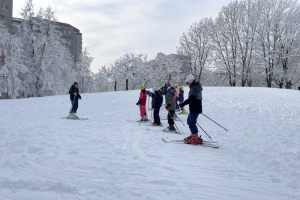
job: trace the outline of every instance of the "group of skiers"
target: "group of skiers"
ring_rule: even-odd
[[[153,114],[154,122],[151,124],[154,126],[161,126],[159,112],[163,102],[163,94],[165,97],[165,108],[168,112],[168,123],[169,125],[168,130],[172,132],[176,130],[174,124],[174,118],[176,118],[175,111],[180,111],[179,106],[182,111],[180,114],[187,114],[184,108],[185,105],[189,105],[190,112],[188,116],[187,120],[191,133],[191,135],[184,139],[187,144],[199,144],[201,139],[202,138],[198,136],[197,119],[200,113],[202,113],[202,91],[203,89],[200,83],[196,81],[194,75],[189,74],[185,79],[185,82],[190,88],[188,99],[184,101],[184,93],[183,86],[179,87],[179,96],[177,90],[177,83],[172,86],[166,82],[164,86],[160,88],[153,88],[153,92],[146,90],[145,86],[142,85],[140,88],[141,90],[139,99],[136,105],[139,105],[140,111],[141,121],[149,121],[147,115],[146,111],[146,107],[147,95],[152,98],[152,108],[154,109]],[[179,104],[176,102],[179,101]]]
[[[172,131],[176,131],[174,120],[176,117],[175,111],[183,111],[179,114],[187,114],[184,108],[185,105],[189,105],[189,114],[187,120],[191,133],[191,135],[184,139],[187,144],[197,144],[201,143],[201,137],[198,136],[197,119],[200,113],[202,113],[202,91],[203,89],[200,83],[196,81],[194,75],[189,74],[185,79],[185,83],[189,86],[190,90],[188,95],[188,99],[184,100],[184,93],[183,86],[179,87],[179,91],[177,91],[177,84],[174,84],[172,87],[167,81],[164,86],[160,88],[153,88],[152,92],[147,90],[143,84],[140,88],[141,92],[140,93],[139,99],[136,105],[139,105],[140,111],[141,121],[145,122],[149,121],[147,116],[146,107],[147,95],[152,98],[152,108],[154,109],[153,114],[154,122],[151,124],[154,126],[162,126],[159,114],[161,108],[163,103],[163,94],[165,97],[165,108],[168,112],[168,123],[169,125],[168,130],[172,132]],[[76,81],[71,87],[69,91],[72,106],[69,114],[68,119],[74,119],[78,118],[76,114],[78,107],[78,100],[81,99],[81,95],[79,93],[78,84]]]

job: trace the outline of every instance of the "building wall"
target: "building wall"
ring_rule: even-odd
[[[66,46],[70,51],[71,55],[73,56],[74,62],[78,62],[79,60],[79,58],[82,53],[82,35],[79,31],[79,30],[75,28],[68,24],[57,23],[60,27],[60,30],[62,35],[62,39],[64,39],[64,42]]]
[[[12,21],[13,5],[13,0],[0,0],[0,7],[1,5],[0,10],[0,18],[2,18],[6,21],[6,25],[10,32],[12,31]]]

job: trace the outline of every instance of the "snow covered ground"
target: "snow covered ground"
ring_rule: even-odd
[[[198,122],[213,139],[219,142],[220,148],[216,149],[198,146],[162,142],[161,138],[172,139],[183,139],[189,132],[188,126],[177,121],[177,125],[184,135],[161,132],[162,127],[151,127],[147,124],[140,124],[126,121],[129,119],[133,121],[139,119],[139,108],[134,104],[138,101],[139,91],[119,92],[92,94],[82,94],[83,100],[79,102],[78,116],[90,118],[84,121],[60,119],[68,114],[70,104],[68,96],[59,96],[0,101],[0,200],[84,200],[176,200],[202,199],[219,200],[275,200],[300,199],[300,92],[295,90],[256,88],[205,87],[203,93],[203,113],[227,128],[227,132],[203,116],[199,116]],[[179,115],[185,124],[187,116]],[[164,117],[168,114],[164,109],[160,115]],[[208,141],[207,135],[200,131],[201,135]],[[189,88],[185,88],[186,96]],[[167,122],[163,121],[166,128]]]

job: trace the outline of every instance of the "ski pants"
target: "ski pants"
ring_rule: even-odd
[[[170,125],[174,125],[174,121],[173,117],[175,113],[175,110],[169,110],[168,115],[168,124]]]
[[[178,100],[177,102],[175,99],[176,105],[176,110],[180,109],[179,108]]]
[[[139,105],[140,111],[140,116],[144,116],[142,115],[146,114],[146,107],[142,105]]]
[[[158,124],[159,126],[161,123],[159,114],[160,108],[161,107],[155,107],[154,110],[154,115],[153,113],[154,117],[154,123]]]
[[[196,123],[197,125],[197,119],[199,115],[200,114],[193,113],[189,113],[187,120],[187,122],[189,126],[191,132],[194,133],[198,133],[198,129]]]
[[[78,100],[74,100],[74,101],[71,100],[72,107],[71,112],[77,113],[76,112],[78,108]]]

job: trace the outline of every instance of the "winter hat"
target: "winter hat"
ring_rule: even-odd
[[[183,87],[181,86],[178,88],[181,90],[183,90]]]
[[[145,88],[145,86],[143,84],[141,87],[140,85],[140,90],[144,90]]]
[[[191,74],[189,74],[185,79],[185,83],[189,83],[190,84],[195,80],[195,76]]]
[[[78,85],[78,83],[76,82],[74,82],[74,85]]]
[[[176,87],[179,85],[175,84],[172,86],[176,88]]]

